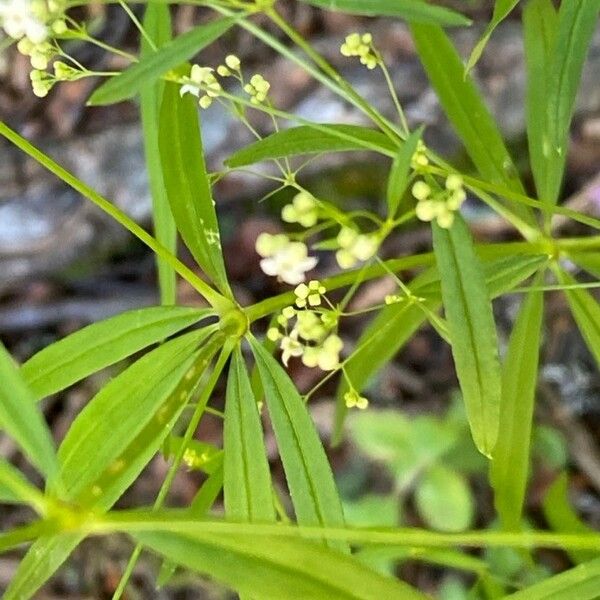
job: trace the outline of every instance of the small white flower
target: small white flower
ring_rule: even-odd
[[[287,368],[290,357],[301,357],[304,351],[304,347],[298,340],[298,331],[292,331],[290,335],[283,338],[281,342],[282,356],[282,361]]]
[[[4,30],[8,36],[16,40],[26,37],[34,44],[39,44],[44,42],[48,36],[48,31],[45,23],[41,17],[40,4],[30,0],[3,0],[0,3],[0,18]]]
[[[318,262],[318,258],[308,256],[308,250],[305,244],[301,242],[292,242],[284,235],[271,235],[263,232],[258,238],[256,244],[256,250],[263,258],[260,262],[261,269],[268,275],[276,276],[282,281],[291,285],[297,285],[305,281],[305,273],[313,269]]]

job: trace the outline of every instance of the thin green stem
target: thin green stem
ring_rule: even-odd
[[[118,2],[123,9],[127,14],[145,40],[153,51],[156,52],[157,48],[153,40],[148,34],[142,24],[124,0],[118,0]]]

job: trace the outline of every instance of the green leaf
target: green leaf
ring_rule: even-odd
[[[345,365],[346,373],[356,389],[362,392],[370,377],[392,358],[423,323],[426,317],[423,311],[413,304],[402,303],[388,306],[382,309],[360,337],[356,349]],[[528,277],[547,261],[547,256],[518,255],[486,263],[486,280],[491,298],[495,297],[511,289]],[[413,293],[426,298],[425,307],[431,310],[438,310],[441,303],[441,293],[439,283],[439,276],[436,269],[430,269],[414,280],[409,287]],[[343,397],[348,388],[344,377],[338,388],[333,440],[336,445],[341,439],[343,425],[347,410]]]
[[[196,323],[211,314],[211,311],[184,307],[152,307],[126,312],[86,327],[47,347],[36,354],[21,367],[21,374],[38,400],[59,391],[86,377],[178,332]]]
[[[490,298],[481,264],[475,254],[471,237],[466,224],[458,214],[453,225],[449,230],[440,228],[436,223],[432,225],[434,250],[441,278],[442,296],[452,344],[452,352],[472,434],[477,447],[482,454],[491,457],[498,435],[501,394],[501,379],[497,337]]]
[[[597,0],[573,0],[569,2],[562,2],[559,9],[556,35],[550,67],[547,94],[542,105],[547,107],[547,125],[546,129],[548,134],[546,154],[548,162],[546,173],[546,185],[540,199],[553,203],[557,201],[563,176],[568,146],[568,136],[583,67],[597,24],[597,18],[600,5]]]
[[[585,289],[564,289],[572,313],[580,331],[598,365],[600,365],[600,305],[596,299]],[[563,271],[558,271],[557,276],[561,284],[566,285],[572,285],[578,282],[570,275]]]
[[[581,268],[598,278],[600,278],[600,252],[575,252],[569,253],[569,257]]]
[[[176,243],[177,237],[175,223],[169,205],[163,180],[158,143],[158,131],[159,111],[164,85],[161,79],[144,84],[140,89],[140,104],[145,156],[153,209],[152,210],[155,236],[158,241],[174,255],[176,254]],[[146,32],[158,48],[163,47],[171,38],[171,19],[168,4],[150,3],[146,7],[143,25]],[[176,303],[176,274],[172,267],[161,258],[156,257],[162,305],[172,305]],[[145,59],[155,53],[145,37],[141,35],[141,58]]]
[[[262,382],[266,401],[277,441],[298,523],[303,525],[344,526],[344,521],[342,509],[331,469],[319,437],[305,404],[292,381],[274,357],[254,338],[249,339]],[[345,545],[337,544],[337,548]]]
[[[88,102],[89,105],[102,105],[111,104],[132,98],[146,83],[155,81],[196,54],[201,50],[223,35],[236,21],[232,18],[223,18],[197,27],[167,43],[156,53],[149,54],[117,76],[111,78],[94,92]]]
[[[275,521],[275,513],[272,500],[271,478],[263,438],[263,433],[256,400],[254,395],[239,345],[233,353],[227,386],[224,432],[224,491],[225,509],[227,517],[237,521],[262,522]]]
[[[35,507],[39,507],[39,503],[41,492],[30,484],[22,473],[15,467],[7,461],[0,457],[0,503],[30,503]]]
[[[236,168],[246,166],[266,160],[288,157],[305,154],[366,150],[370,150],[392,156],[396,155],[397,149],[387,136],[377,130],[355,125],[321,124],[313,126],[305,125],[282,130],[255,142],[235,152],[224,162],[229,168]]]
[[[415,491],[415,500],[417,509],[425,522],[435,530],[447,532],[458,532],[466,530],[471,525],[474,515],[473,499],[469,488],[463,476],[456,472],[441,465],[433,465],[426,470],[419,482]]]
[[[205,342],[201,350],[165,377],[161,384],[165,392],[162,404],[136,437],[129,437],[121,454],[112,460],[99,475],[88,473],[83,468],[78,491],[67,484],[67,500],[101,511],[108,510],[131,484],[156,453],[175,424],[191,395],[198,385],[206,368],[212,357],[222,344],[223,338],[217,334],[209,338],[215,327],[207,327],[201,332],[197,344]],[[42,537],[34,543],[23,559],[4,596],[5,600],[23,600],[32,596],[39,587],[55,572],[84,537],[83,534],[67,534]],[[190,364],[196,370],[197,374],[190,379],[183,377],[182,373],[189,373]],[[89,454],[92,450],[84,448],[82,453]],[[173,386],[167,391],[168,381]],[[152,374],[158,371],[155,364]]]
[[[401,18],[410,22],[436,24],[447,26],[454,26],[469,25],[471,20],[457,12],[419,0],[361,0],[300,0],[303,2],[319,8],[366,16],[388,16]]]
[[[548,490],[544,499],[542,507],[545,519],[554,531],[568,533],[592,533],[595,531],[584,523],[575,512],[569,501],[568,492],[568,478],[566,473],[563,473],[557,477]],[[599,553],[595,552],[576,550],[572,550],[568,552],[571,559],[577,564],[583,563],[596,557]]]
[[[198,532],[190,533],[166,533],[149,531],[133,534],[136,539],[155,551],[188,568],[210,576],[234,589],[239,593],[267,599],[287,598],[300,600],[334,598],[338,600],[377,600],[399,598],[406,600],[424,600],[426,597],[406,584],[378,574],[346,555],[312,542],[299,539],[284,539],[278,536],[258,538],[247,534],[218,535]]]
[[[191,516],[199,520],[206,517],[221,491],[223,487],[224,476],[222,463],[220,467],[214,471],[206,481],[202,484],[190,506],[188,512]],[[157,579],[157,586],[159,589],[166,585],[170,580],[175,572],[177,567],[176,563],[170,560],[164,560],[161,566]]]
[[[600,557],[570,569],[516,593],[506,596],[506,600],[598,600],[598,591],[600,587]]]
[[[557,14],[551,0],[532,0],[525,5],[523,13],[523,27],[527,78],[526,97],[527,136],[531,166],[538,195],[543,199],[546,194],[547,172],[549,165],[549,143],[547,102],[549,91],[551,63],[557,28]]]
[[[196,99],[190,94],[180,97],[179,86],[169,83],[165,86],[160,114],[159,137],[159,144],[164,181],[171,209],[178,229],[185,243],[200,266],[222,292],[231,298],[231,293],[225,271],[220,241],[219,228],[204,158],[201,132],[198,122],[198,111]]]
[[[423,132],[423,128],[421,127],[410,135],[403,144],[394,158],[388,181],[387,190],[387,196],[388,214],[389,218],[394,218],[398,210],[400,203],[408,185],[412,159]]]
[[[55,478],[58,472],[58,463],[51,434],[40,412],[36,406],[35,398],[19,371],[18,367],[2,343],[0,343],[0,426],[20,447],[31,462],[47,479],[51,480]]]
[[[492,34],[496,28],[510,13],[520,0],[496,0],[493,13],[492,18],[481,38],[474,48],[467,62],[464,73],[468,74],[479,60]]]
[[[70,427],[59,449],[59,456],[68,497],[75,497],[88,483],[100,476],[107,467],[112,464],[150,421],[180,380],[187,374],[193,361],[191,357],[205,334],[202,330],[186,334],[164,344],[137,361],[117,377],[113,379],[89,402]],[[115,471],[119,470],[115,464]]]
[[[512,530],[520,529],[529,468],[533,413],[537,380],[543,312],[543,292],[531,291],[526,296],[512,330],[502,373],[502,398],[500,408],[500,435],[493,453],[490,476],[495,494],[495,505],[505,529]],[[536,277],[534,285],[540,285],[543,280],[543,273]]]
[[[411,26],[411,30],[419,56],[433,87],[444,110],[475,166],[484,179],[497,184],[501,184],[516,192],[524,193],[517,170],[493,118],[470,76],[465,77],[463,63],[451,41],[440,27],[416,24]],[[531,210],[518,204],[514,204],[510,207],[530,224],[535,223]]]

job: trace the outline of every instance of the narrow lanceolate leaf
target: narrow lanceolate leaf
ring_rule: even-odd
[[[589,349],[600,366],[600,305],[591,293],[584,289],[564,289],[572,313],[580,331]],[[571,275],[561,271],[558,274],[560,284],[571,285],[578,283]]]
[[[271,477],[263,439],[263,434],[256,401],[239,345],[233,355],[227,385],[224,432],[224,496],[226,516],[235,521],[275,521],[275,514],[272,499]]]
[[[491,465],[491,481],[494,488],[495,505],[500,517],[503,528],[510,530],[520,529],[523,506],[529,470],[532,425],[539,357],[540,340],[543,312],[543,293],[539,291],[530,291],[525,298],[512,331],[502,373],[502,401],[500,407],[500,428],[501,434],[494,450]],[[535,280],[535,284],[539,285],[543,279],[541,273]]]
[[[600,558],[596,558],[536,584],[516,593],[506,596],[506,600],[597,600],[600,587]]]
[[[395,157],[397,149],[391,140],[381,132],[366,127],[354,125],[322,124],[313,126],[305,125],[280,131],[253,143],[239,150],[233,154],[225,161],[226,165],[232,168],[242,167],[266,160],[316,153],[370,150]]]
[[[196,343],[203,347],[189,356],[161,382],[164,394],[162,403],[135,438],[130,436],[120,455],[111,458],[99,475],[83,472],[76,488],[66,481],[66,500],[105,512],[118,500],[156,453],[175,424],[193,392],[197,387],[208,364],[223,342],[216,334],[206,341],[215,328],[207,327]],[[20,564],[4,596],[5,600],[22,600],[32,597],[38,588],[55,572],[85,536],[78,534],[60,534],[41,538],[34,543]],[[151,377],[159,368],[154,364],[147,376]],[[91,452],[90,445],[81,452],[87,455]],[[195,374],[190,378],[184,377],[193,370]],[[71,470],[72,462],[67,467]]]
[[[466,17],[452,10],[419,0],[300,0],[306,3],[320,8],[344,12],[350,14],[369,16],[386,16],[397,17],[410,22],[436,24],[447,26],[469,25],[471,21]]]
[[[550,487],[547,492],[543,502],[543,513],[545,518],[552,530],[564,533],[592,533],[595,531],[583,522],[574,510],[569,501],[568,492],[568,477],[566,473],[562,473],[556,479]],[[571,550],[567,552],[572,561],[577,564],[583,563],[597,557],[598,553],[589,551],[577,550]]]
[[[362,391],[370,378],[389,361],[424,322],[426,318],[424,311],[414,304],[399,303],[385,307],[373,320],[361,336],[355,350],[345,366],[346,373],[356,389]],[[505,258],[485,264],[486,283],[491,299],[510,290],[537,271],[548,259],[544,256],[530,256],[525,255]],[[441,296],[438,271],[433,269],[427,271],[413,281],[409,286],[412,292],[426,299],[424,306],[430,310],[438,310],[441,303]],[[343,424],[348,410],[342,397],[347,390],[347,384],[344,378],[338,387],[333,441],[336,445],[341,439]]]
[[[491,21],[486,28],[481,38],[476,45],[471,54],[468,60],[464,71],[468,74],[478,61],[482,54],[492,34],[496,28],[509,14],[520,0],[497,0],[494,6],[494,10]]]
[[[258,538],[247,534],[218,535],[199,532],[189,533],[174,533],[154,532],[148,531],[133,534],[135,539],[153,550],[190,569],[210,576],[230,587],[240,594],[272,600],[284,598],[291,600],[321,600],[328,598],[339,600],[380,600],[384,599],[425,600],[425,596],[408,585],[377,573],[348,556],[315,543],[299,539],[286,539],[278,536]]]
[[[153,209],[154,234],[157,240],[174,255],[176,255],[176,227],[170,208],[163,180],[158,143],[158,118],[164,85],[161,79],[145,83],[140,89],[140,104],[145,156]],[[143,27],[158,49],[162,47],[171,40],[171,19],[168,4],[149,3],[146,8]],[[156,257],[162,305],[172,305],[176,304],[176,274],[172,267],[160,258]],[[141,36],[141,56],[143,60],[155,52],[144,36]]]
[[[388,214],[389,218],[394,218],[398,210],[400,203],[408,185],[411,162],[413,156],[416,150],[418,143],[422,136],[423,128],[419,128],[408,137],[394,158],[388,181],[387,191],[386,198],[387,196]]]
[[[202,137],[198,121],[198,112],[197,103],[193,95],[188,94],[180,98],[179,86],[170,83],[165,86],[160,114],[159,137],[159,144],[164,181],[171,209],[178,229],[185,243],[200,266],[221,291],[231,296],[224,265],[221,247],[219,228],[203,153]]]
[[[433,224],[433,245],[441,280],[442,297],[452,344],[452,352],[473,438],[477,447],[484,455],[491,457],[498,436],[501,393],[501,380],[497,338],[491,303],[483,270],[474,252],[471,236],[462,217],[458,215],[449,231]]]
[[[344,522],[342,509],[331,469],[317,432],[304,402],[287,374],[275,358],[268,353],[256,339],[251,337],[250,341],[260,375],[268,408],[291,495],[298,523],[304,525],[343,526]]]
[[[48,479],[52,479],[58,474],[58,465],[52,437],[41,413],[36,406],[35,397],[27,385],[16,364],[0,341],[0,430],[4,430],[17,443],[34,466]]]
[[[190,357],[196,349],[203,331],[182,335],[147,354],[110,382],[89,402],[70,427],[59,450],[63,476],[69,497],[76,496],[89,482],[99,476],[113,461],[119,457],[129,444],[144,428],[190,367]]]
[[[595,251],[595,252],[569,252],[569,258],[573,260],[577,265],[589,273],[600,279],[600,252]]]
[[[574,0],[560,3],[557,28],[549,73],[548,92],[543,105],[548,107],[547,119],[548,143],[547,151],[548,167],[546,174],[546,185],[541,199],[555,203],[559,195],[568,148],[568,136],[583,67],[591,42],[592,37],[597,27],[597,19],[600,6],[598,0]]]
[[[34,507],[38,507],[39,499],[41,492],[31,485],[20,471],[11,464],[2,458],[0,458],[0,503],[31,503]]]
[[[89,105],[106,105],[129,99],[136,95],[147,82],[156,81],[172,69],[180,65],[220,37],[234,24],[235,19],[229,18],[223,18],[195,28],[163,46],[158,52],[142,57],[140,61],[134,64],[118,76],[113,77],[97,89],[88,101]]]
[[[526,99],[527,132],[530,161],[538,195],[542,200],[547,196],[547,171],[550,165],[549,157],[548,106],[547,101],[549,92],[551,63],[557,28],[557,14],[551,0],[530,0],[525,6],[523,13],[523,27],[527,78]]]
[[[26,362],[21,369],[21,374],[37,400],[59,391],[86,377],[178,332],[196,323],[210,314],[210,310],[201,310],[184,307],[151,307],[125,313],[88,326],[45,348]]]
[[[421,61],[444,110],[476,168],[485,179],[491,182],[504,185],[514,191],[520,192],[524,191],[515,166],[494,120],[470,76],[465,77],[463,63],[453,44],[441,28],[434,26],[416,24],[411,26],[412,35]],[[534,223],[533,215],[528,207],[515,204],[510,207],[530,224]]]

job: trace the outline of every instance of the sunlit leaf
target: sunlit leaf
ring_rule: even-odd
[[[271,477],[265,449],[257,404],[239,345],[232,357],[227,387],[224,432],[224,494],[226,515],[233,520],[266,522],[275,520],[275,513],[272,500]]]
[[[21,374],[38,399],[61,390],[86,377],[178,332],[196,323],[209,315],[210,311],[184,307],[152,307],[126,312],[100,322],[92,324],[43,349],[26,362],[21,369]]]
[[[40,411],[36,405],[34,394],[30,390],[20,372],[18,366],[0,341],[0,429],[4,430],[20,447],[31,462],[46,478],[51,479],[55,478],[58,472],[58,463],[52,437]]]
[[[249,338],[260,374],[266,401],[284,468],[298,523],[306,525],[343,526],[344,522],[342,509],[331,469],[317,432],[305,405],[294,384],[278,362],[265,348],[253,338]]]

